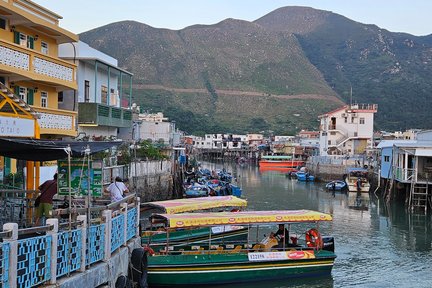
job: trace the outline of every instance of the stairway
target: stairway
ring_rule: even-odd
[[[411,210],[418,209],[422,209],[426,212],[428,205],[429,196],[428,193],[428,183],[420,183],[412,182],[411,184],[410,195],[410,199],[409,203]]]

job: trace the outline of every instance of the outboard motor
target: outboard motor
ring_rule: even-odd
[[[130,275],[132,282],[137,283],[139,288],[148,288],[147,277],[147,266],[148,262],[147,258],[149,251],[149,249],[141,248],[137,248],[132,251],[131,258],[131,264],[130,262],[131,269],[130,269],[132,273]]]
[[[329,251],[334,252],[335,248],[334,237],[330,236],[322,236],[323,246],[323,250],[325,250]]]

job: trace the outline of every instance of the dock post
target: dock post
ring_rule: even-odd
[[[127,237],[128,219],[127,220],[128,212],[128,203],[121,203],[120,205],[121,209],[121,213],[124,217],[123,216],[124,222],[123,237],[124,242],[123,242],[122,246],[126,246],[127,244]]]
[[[105,242],[104,249],[105,247],[104,254],[104,261],[108,262],[111,257],[111,241],[112,221],[112,211],[110,210],[105,210],[102,212],[102,216],[105,222]]]
[[[5,223],[3,226],[3,231],[12,231],[12,235],[9,237],[4,238],[4,242],[9,244],[9,274],[8,276],[9,288],[17,288],[17,278],[18,250],[18,224],[16,223]]]
[[[86,256],[87,240],[86,242],[87,236],[87,219],[86,215],[78,215],[77,220],[81,222],[82,223],[78,225],[78,227],[81,231],[81,236],[82,234],[81,241],[81,262],[79,271],[81,272],[85,272],[86,268]]]
[[[58,219],[54,218],[48,218],[46,222],[47,225],[51,225],[53,226],[52,230],[47,231],[47,235],[51,236],[51,252],[50,259],[51,263],[50,264],[51,267],[50,272],[51,270],[50,284],[56,284],[57,272],[57,257],[58,235]]]

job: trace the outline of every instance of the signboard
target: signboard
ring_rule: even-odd
[[[94,197],[101,197],[103,192],[102,177],[102,173],[103,169],[102,160],[90,161],[90,180],[89,178],[88,161],[78,160],[72,160],[70,169],[71,173],[71,194],[74,196],[84,196],[88,195],[88,189],[90,185],[90,194]],[[69,195],[69,186],[68,184],[69,174],[68,160],[58,160],[58,190],[59,195]]]
[[[315,255],[313,250],[302,251],[298,250],[299,251],[295,250],[294,251],[272,252],[258,252],[248,253],[248,260],[251,261],[269,261],[288,260],[307,259],[311,259],[315,258]]]
[[[26,137],[35,137],[35,131],[34,129],[35,123],[33,119],[27,119],[10,117],[0,116],[0,136]]]

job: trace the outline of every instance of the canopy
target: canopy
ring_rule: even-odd
[[[62,159],[68,157],[68,147],[71,147],[72,157],[80,157],[84,156],[86,147],[89,147],[91,154],[106,150],[114,146],[118,146],[124,142],[118,141],[107,142],[103,141],[88,142],[80,141],[57,141],[20,139],[12,138],[0,138],[0,155],[16,159],[32,161],[48,161]]]
[[[197,213],[169,214],[156,214],[151,217],[152,224],[163,223],[168,227],[174,228],[208,226],[221,225],[232,225],[259,224],[282,223],[298,223],[307,222],[328,221],[332,221],[332,215],[310,210],[289,210],[285,211],[256,211],[234,212]]]
[[[266,156],[262,156],[261,159],[266,160],[291,160],[292,156],[288,155],[268,155]]]
[[[212,197],[205,197],[191,198],[161,201],[150,202],[141,204],[141,207],[145,210],[156,208],[161,210],[167,214],[171,214],[195,211],[215,208],[228,207],[247,207],[247,201],[233,196],[214,196]]]

